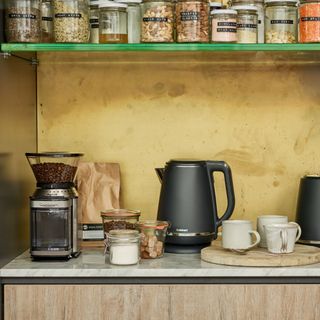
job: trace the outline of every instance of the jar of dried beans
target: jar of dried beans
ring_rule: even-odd
[[[127,13],[127,5],[123,3],[119,3],[112,1],[107,1],[99,4],[100,15],[99,18],[99,43],[128,43],[128,36]]]
[[[6,5],[5,21],[6,25],[6,36],[8,42],[32,42],[30,43],[40,42],[41,37],[40,26],[41,21],[40,0],[7,0]]]
[[[302,43],[311,43],[320,42],[320,0],[305,0],[301,2],[299,10],[300,21],[299,26],[299,41]]]
[[[53,0],[54,16],[54,33],[56,42],[65,43],[88,43],[90,34],[89,19],[89,5],[88,0]]]
[[[293,43],[297,42],[297,0],[288,0],[284,1],[274,0],[266,0],[265,2],[266,6],[265,11],[265,39],[266,43]]]
[[[162,42],[164,43],[169,42],[169,43],[174,41],[174,9],[172,1],[156,0],[144,0],[142,4],[142,11],[141,34],[141,42],[149,43],[156,42]]]
[[[237,11],[237,43],[257,43],[258,36],[257,32],[258,20],[257,9],[255,6],[247,5],[237,5],[230,8]]]
[[[204,43],[209,42],[209,2],[205,0],[178,0],[176,7],[176,13],[177,35],[177,42],[200,42]]]
[[[211,11],[211,18],[212,16],[211,23],[212,28],[211,35],[211,41],[221,43],[237,43],[237,11],[229,9],[219,9]]]

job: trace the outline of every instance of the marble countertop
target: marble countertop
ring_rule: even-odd
[[[200,260],[200,254],[165,254],[162,258],[151,260],[141,260],[140,265],[128,266],[114,266],[109,264],[108,257],[103,254],[103,249],[85,249],[79,257],[68,261],[42,261],[38,262],[32,261],[28,251],[14,259],[0,270],[0,277],[320,277],[320,264],[316,264],[296,267],[233,267],[208,263]]]

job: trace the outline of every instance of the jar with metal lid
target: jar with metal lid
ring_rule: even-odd
[[[89,42],[92,43],[99,43],[99,0],[90,0],[90,20],[89,18],[90,26],[90,37]]]
[[[140,257],[140,236],[139,231],[135,230],[112,230],[108,235],[109,259],[110,263],[116,265],[129,265],[138,264]]]
[[[128,5],[127,9],[128,17],[128,43],[140,43],[141,32],[141,9],[140,5],[142,1],[143,0],[114,0],[115,2],[119,2],[124,3]]]
[[[257,28],[258,38],[258,43],[264,43],[264,32],[265,34],[264,25],[265,14],[264,12],[265,10],[264,5],[264,1],[262,0],[234,0],[233,2],[232,0],[232,5],[236,6],[239,5],[245,5],[254,6],[257,8],[258,18],[258,24]]]
[[[55,41],[59,43],[88,43],[90,35],[89,16],[89,5],[88,0],[53,0],[54,18],[54,31]]]
[[[253,43],[257,43],[257,28],[258,22],[257,7],[250,5],[237,5],[230,8],[237,11],[237,43],[247,43],[245,44]]]
[[[142,20],[141,23],[141,42],[148,43],[156,42],[161,43],[169,43],[174,42],[174,8],[173,3],[169,0],[143,0],[141,7]]]
[[[99,8],[100,12],[99,19],[99,43],[128,43],[128,36],[127,13],[127,5],[123,3],[119,3],[112,1],[105,1],[99,3]]]
[[[320,42],[320,0],[305,0],[301,1],[299,9],[299,15],[300,19],[299,26],[299,41],[302,43],[316,43]]]
[[[6,0],[5,17],[5,23],[6,37],[8,42],[22,42],[33,43],[40,42],[41,38],[40,23],[41,25],[41,19],[40,0]]]
[[[237,11],[229,9],[219,9],[211,11],[211,28],[212,26],[211,35],[211,41],[218,43],[237,43]]]
[[[178,0],[176,7],[176,13],[177,35],[177,42],[197,42],[204,43],[209,42],[209,2],[206,0]]]
[[[41,42],[45,43],[49,43],[53,42],[54,38],[53,29],[53,9],[52,5],[51,0],[42,0],[41,7]]]
[[[266,43],[297,43],[297,0],[288,0],[284,1],[274,0],[266,0],[265,3],[266,6],[265,11],[265,39]]]

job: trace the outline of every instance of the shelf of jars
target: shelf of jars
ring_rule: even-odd
[[[159,51],[178,52],[199,51],[238,52],[248,51],[257,52],[261,51],[282,52],[288,52],[286,51],[301,53],[311,51],[320,53],[320,43],[316,44],[199,44],[180,44],[176,43],[168,44],[163,43],[155,44],[86,44],[46,43],[1,43],[1,52],[26,52],[30,51],[35,52],[48,52],[63,51],[78,52],[76,51],[91,52],[130,51],[152,51],[156,52]]]

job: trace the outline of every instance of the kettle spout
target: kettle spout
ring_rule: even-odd
[[[164,168],[155,168],[155,170],[160,181],[161,184],[162,182],[164,172]]]

